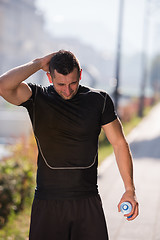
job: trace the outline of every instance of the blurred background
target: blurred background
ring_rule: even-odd
[[[160,20],[159,16],[160,10],[160,1],[156,0],[82,0],[44,0],[0,0],[0,75],[9,69],[25,63],[36,58],[61,49],[71,50],[77,57],[80,61],[83,72],[81,84],[107,91],[111,96],[113,100],[119,116],[123,122],[130,122],[132,118],[136,116],[143,117],[145,106],[151,106],[159,100],[160,94]],[[8,147],[13,145],[21,139],[21,143],[24,143],[26,138],[30,138],[31,132],[31,125],[26,110],[21,107],[17,107],[9,104],[0,96],[0,159],[1,163],[12,153]],[[39,71],[27,80],[27,82],[34,82],[45,86],[49,85],[46,75],[43,71]],[[28,152],[29,147],[33,145],[32,139],[26,145],[25,149],[21,146],[12,149],[18,160],[23,156],[18,156],[17,152],[21,150],[25,154],[30,154],[22,158],[35,158],[34,152]],[[19,204],[19,208],[22,209],[22,196],[15,195],[15,202]],[[26,174],[31,174],[29,168],[25,167]],[[5,219],[0,219],[2,226]],[[18,212],[18,207],[13,204]],[[10,167],[16,166],[12,163]]]
[[[107,0],[94,1],[88,0],[75,1],[71,0],[65,1],[53,0],[17,0],[13,1],[9,0],[0,0],[0,74],[10,69],[33,59],[61,49],[65,49],[73,51],[80,61],[83,72],[82,84],[97,88],[106,90],[112,97],[115,103],[115,106],[121,118],[128,121],[136,111],[141,117],[143,114],[143,104],[151,104],[159,94],[160,88],[160,75],[159,71],[160,59],[160,21],[159,16],[160,6],[159,1],[153,0],[115,0],[111,1]],[[30,128],[25,110],[14,107],[0,98],[0,144],[11,142],[13,137],[21,135],[27,135]],[[28,80],[44,85],[48,85],[46,75],[40,71]]]

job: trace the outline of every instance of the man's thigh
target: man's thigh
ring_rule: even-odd
[[[90,197],[78,199],[54,200],[43,200],[35,199],[33,203],[32,210],[31,218],[30,235],[30,240],[63,240],[98,240],[96,239],[106,240],[108,239],[107,230],[106,224],[102,207],[101,201],[99,196]]]
[[[71,240],[96,240],[100,239],[101,240],[108,240],[108,236],[106,223],[102,206],[101,200],[99,196],[95,196],[93,197],[87,198],[80,201],[77,207],[77,217],[72,225]]]

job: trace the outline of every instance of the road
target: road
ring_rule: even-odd
[[[128,142],[129,142],[133,157],[134,171],[134,175],[137,197],[140,209],[140,214],[135,220],[128,222],[122,214],[118,212],[117,205],[124,191],[123,184],[113,155],[106,159],[99,169],[99,178],[98,183],[107,222],[110,240],[160,240],[160,169],[160,104],[157,104],[152,110],[148,116],[144,118],[140,124],[135,128],[127,138]]]
[[[10,109],[0,109],[0,144],[7,144],[11,143],[12,139],[17,138],[24,136],[28,136],[30,134],[31,128],[31,124],[26,109],[25,109],[22,107],[17,107],[15,106]]]
[[[1,144],[0,145],[0,161],[4,158],[10,156],[10,152],[9,151],[6,147],[5,145]]]

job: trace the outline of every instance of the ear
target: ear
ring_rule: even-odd
[[[46,73],[46,74],[50,83],[53,83],[52,78],[49,72]]]
[[[81,81],[82,77],[82,70],[81,68],[80,74],[80,78],[79,78]]]

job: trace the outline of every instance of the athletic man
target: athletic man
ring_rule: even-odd
[[[132,160],[129,148],[124,136],[120,122],[115,113],[113,104],[111,99],[107,93],[79,85],[82,72],[79,62],[70,51],[60,51],[35,60],[24,65],[13,69],[1,76],[0,81],[0,93],[2,97],[12,104],[23,106],[28,110],[31,119],[36,140],[39,152],[38,155],[37,186],[35,192],[35,196],[32,208],[30,232],[30,240],[108,240],[107,229],[97,186],[98,138],[101,128],[102,127],[108,139],[113,146],[117,162],[124,184],[126,190],[121,199],[118,208],[123,201],[130,201],[134,209],[130,213],[134,215],[128,220],[133,220],[138,214],[138,204],[136,200],[133,179],[133,173]],[[36,72],[41,69],[46,70],[51,85],[47,87],[43,87],[32,83],[27,84],[23,81]]]

